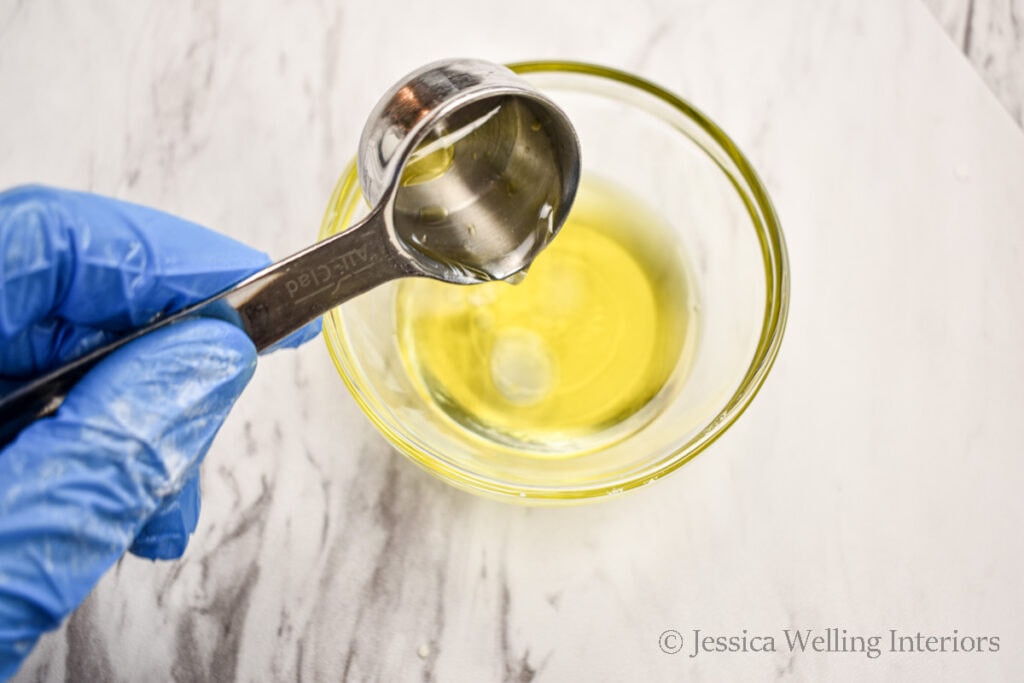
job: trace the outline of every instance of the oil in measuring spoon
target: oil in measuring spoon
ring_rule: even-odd
[[[538,252],[550,238],[552,219],[561,203],[562,183],[555,161],[558,154],[543,112],[520,97],[498,96],[477,101],[455,112],[433,127],[412,153],[402,172],[393,210],[397,236],[407,245],[427,258],[440,270],[457,271],[457,275],[483,280],[502,279],[519,268],[527,255]]]
[[[460,428],[506,445],[541,452],[567,453],[596,436],[616,433],[614,428],[665,398],[665,385],[685,372],[698,325],[692,310],[691,289],[679,248],[664,221],[617,186],[601,179],[583,178],[574,207],[560,233],[533,263],[528,275],[515,287],[503,282],[461,287],[417,278],[405,281],[398,287],[396,316],[401,354],[409,375],[428,404]]]

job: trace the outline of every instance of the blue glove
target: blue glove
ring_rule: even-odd
[[[255,369],[256,350],[244,332],[221,320],[195,319],[171,325],[128,344],[99,363],[72,390],[55,416],[30,424],[0,455],[0,681],[12,675],[43,632],[53,629],[82,602],[102,575],[127,551],[153,559],[180,557],[196,525],[199,508],[198,466],[225,417]],[[96,196],[28,186],[0,194],[0,383],[23,381],[62,364],[152,319],[218,292],[269,263],[265,255],[208,230],[154,210]],[[289,338],[282,345],[295,346],[317,335],[319,321]]]

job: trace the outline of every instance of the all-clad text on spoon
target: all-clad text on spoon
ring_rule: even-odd
[[[374,207],[363,221],[345,231],[270,266],[225,291],[139,329],[21,387],[0,399],[0,446],[9,442],[31,421],[54,414],[73,384],[101,359],[124,344],[155,329],[197,315],[222,318],[243,328],[260,351],[345,301],[395,278],[420,275],[461,285],[510,278],[524,271],[562,226],[573,200],[581,171],[578,137],[562,110],[507,68],[484,61],[459,59],[433,63],[409,74],[384,95],[372,112],[361,137],[358,156],[359,177],[365,196]]]

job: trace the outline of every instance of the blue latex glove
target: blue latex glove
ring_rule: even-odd
[[[180,557],[196,526],[199,507],[198,466],[224,419],[255,369],[256,351],[243,331],[221,320],[197,319],[174,324],[130,343],[100,362],[74,387],[55,416],[29,425],[0,455],[0,681],[12,675],[43,632],[56,628],[87,596],[101,576],[127,551],[152,559]],[[57,366],[155,317],[216,293],[268,263],[267,256],[204,228],[150,209],[92,195],[27,186],[0,194],[0,382],[24,380]],[[287,339],[282,345],[296,345],[317,335],[319,321]]]

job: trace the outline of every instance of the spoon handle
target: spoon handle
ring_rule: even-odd
[[[202,316],[220,318],[238,326],[252,339],[258,351],[262,351],[332,308],[391,279],[419,273],[391,246],[379,206],[359,224],[267,267],[224,291],[172,314],[163,316],[115,341],[100,347],[73,361],[29,382],[0,398],[0,448],[12,441],[20,431],[36,420],[55,413],[74,384],[107,355],[141,336],[185,319]]]

